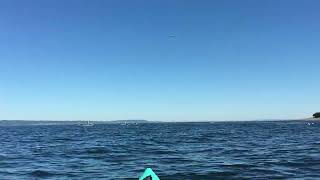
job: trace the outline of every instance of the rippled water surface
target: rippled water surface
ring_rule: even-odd
[[[137,179],[146,167],[152,167],[162,180],[169,179],[179,179],[183,180],[192,179],[284,179],[291,178],[320,179],[320,123],[309,124],[305,121],[288,121],[284,122],[247,122],[201,123],[171,123],[143,124],[123,126],[116,124],[102,124],[89,127],[85,127],[74,125],[28,126],[0,126],[0,179]]]

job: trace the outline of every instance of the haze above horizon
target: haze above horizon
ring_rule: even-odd
[[[64,0],[48,1],[35,0],[31,1],[5,0],[0,2],[0,119],[12,120],[19,119],[31,119],[35,120],[48,119],[60,120],[71,119],[109,120],[116,119],[148,119],[158,121],[200,121],[270,119],[295,119],[309,117],[315,112],[319,111],[320,93],[319,76],[320,58],[320,1],[282,0],[257,1],[253,0],[207,1],[168,1],[120,1],[112,0],[106,1]]]

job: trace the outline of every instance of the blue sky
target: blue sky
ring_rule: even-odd
[[[0,4],[0,119],[71,120],[87,119],[96,120],[135,119],[163,120],[168,121],[223,120],[281,119],[309,117],[314,111],[320,111],[320,45],[320,2],[316,0],[271,0],[267,1],[247,0],[208,1],[156,0],[119,0],[96,0],[92,1],[84,0],[29,1],[3,0]]]

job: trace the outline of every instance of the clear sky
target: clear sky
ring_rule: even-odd
[[[88,119],[95,120],[140,119],[174,121],[191,120],[236,120],[301,118],[310,116],[316,111],[320,111],[320,1],[316,0],[206,0],[73,0],[31,1],[4,0],[0,2],[0,119],[71,120]]]

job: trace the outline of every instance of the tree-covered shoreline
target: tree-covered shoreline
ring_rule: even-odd
[[[320,112],[317,112],[313,114],[313,117],[316,118],[320,118]]]

